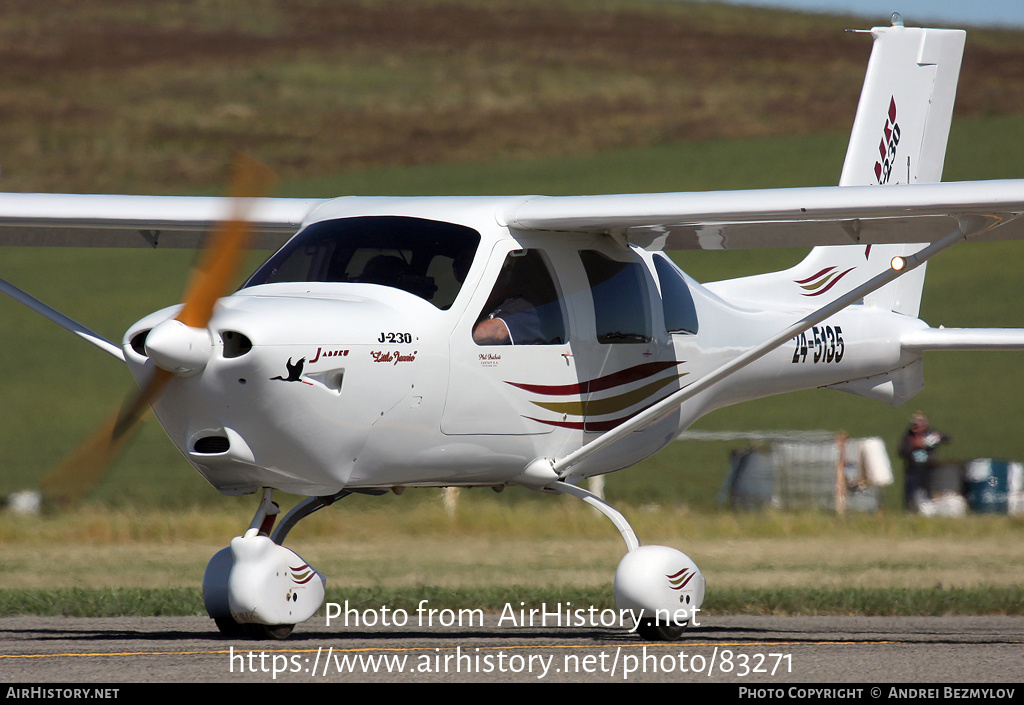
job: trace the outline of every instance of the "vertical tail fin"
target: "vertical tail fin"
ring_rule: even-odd
[[[965,38],[965,31],[904,27],[896,15],[893,26],[872,28],[873,46],[839,185],[892,185],[939,182],[941,178]],[[885,269],[894,256],[912,254],[920,245],[816,247],[798,267],[793,279],[805,287],[819,284],[818,292],[834,281],[839,292],[848,290]],[[871,295],[865,304],[917,317],[926,270],[923,266]],[[837,279],[846,274],[840,287]],[[811,289],[804,295],[817,296]]]
[[[874,42],[840,182],[840,186],[939,182],[941,178],[965,38],[965,31],[910,28],[898,25],[870,30]]]
[[[895,14],[893,26],[870,29],[874,41],[839,186],[874,185],[889,187],[911,183],[939,182],[941,177],[966,32],[959,30],[906,28]],[[888,268],[893,256],[915,253],[922,245],[913,244],[815,247],[801,263],[788,270],[729,282],[729,298],[759,301],[778,299],[781,290],[788,304],[798,300],[809,306],[822,306]],[[916,317],[919,311],[925,269],[924,265],[873,293],[864,304]]]

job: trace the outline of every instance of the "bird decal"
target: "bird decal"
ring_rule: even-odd
[[[299,359],[296,363],[292,364],[292,358],[289,358],[286,367],[288,371],[288,377],[283,377],[279,375],[271,378],[271,380],[277,380],[289,382],[302,382],[301,377],[305,362],[305,357]]]

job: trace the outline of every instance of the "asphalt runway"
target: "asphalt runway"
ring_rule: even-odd
[[[84,618],[18,617],[0,619],[0,678],[5,684],[84,683],[423,682],[684,682],[758,684],[827,683],[831,684],[1020,683],[1024,656],[1024,617],[771,617],[702,615],[702,627],[690,629],[677,643],[651,643],[618,628],[498,624],[500,614],[486,615],[480,624],[425,628],[412,624],[354,630],[316,617],[299,626],[287,641],[224,640],[207,617]]]

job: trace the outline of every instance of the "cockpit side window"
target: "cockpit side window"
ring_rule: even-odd
[[[461,288],[480,242],[480,235],[471,228],[451,223],[401,216],[368,216],[324,221],[310,225],[273,256],[252,275],[243,287],[282,282],[342,282],[376,284],[406,291],[426,300],[443,310],[450,308]]]
[[[699,326],[697,314],[689,286],[680,272],[664,255],[658,254],[654,256],[655,268],[660,282],[666,332],[676,334],[697,334]]]
[[[560,296],[552,275],[540,251],[528,249],[511,251],[507,256],[493,288],[473,328],[473,339],[479,345],[543,345],[564,343],[566,339],[565,321]]]
[[[618,262],[597,251],[585,250],[579,253],[589,280],[595,313],[596,330],[598,342],[609,344],[641,344],[651,342],[653,335],[644,267],[638,262]]]

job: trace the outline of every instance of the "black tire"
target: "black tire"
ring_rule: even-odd
[[[681,638],[687,626],[687,623],[679,624],[666,622],[648,618],[644,618],[639,624],[637,628],[638,634],[644,639],[648,641],[676,641]]]
[[[230,638],[239,638],[245,636],[245,627],[237,622],[229,616],[227,617],[215,617],[214,620],[217,627],[222,636]]]
[[[292,632],[295,625],[291,624],[273,625],[251,624],[246,625],[248,635],[255,640],[283,640],[288,638]]]
[[[296,625],[291,624],[275,625],[267,625],[250,623],[246,624],[240,624],[230,617],[218,617],[213,619],[221,635],[228,638],[246,638],[254,640],[283,640],[288,638]]]

